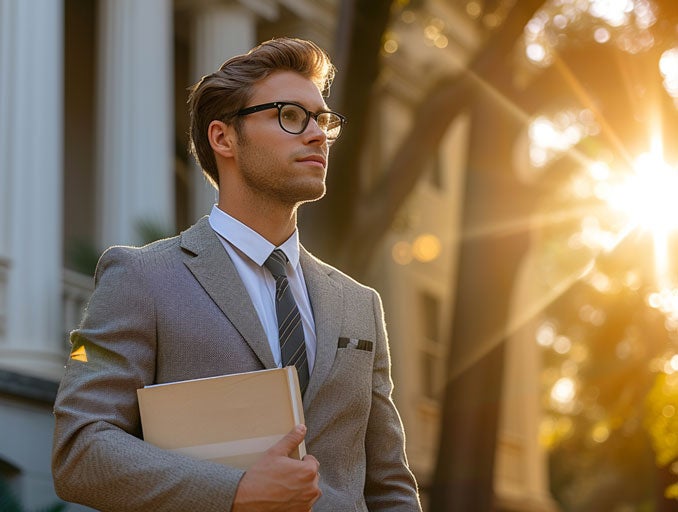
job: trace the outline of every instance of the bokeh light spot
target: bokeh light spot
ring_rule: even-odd
[[[410,263],[413,258],[412,253],[412,249],[410,244],[404,241],[399,241],[393,245],[391,253],[392,253],[392,257],[395,262],[400,265],[406,265]]]
[[[441,250],[441,244],[439,239],[435,235],[429,234],[424,234],[417,237],[412,244],[412,253],[415,259],[424,263],[433,261],[439,257]]]

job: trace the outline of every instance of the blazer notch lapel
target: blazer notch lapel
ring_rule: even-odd
[[[205,291],[226,316],[260,360],[265,368],[274,368],[275,364],[266,335],[246,289],[225,249],[207,221],[206,216],[194,226],[182,234],[182,247],[193,254],[184,262]]]
[[[343,305],[343,293],[340,284],[330,277],[323,267],[318,263],[302,247],[301,258],[302,268],[313,312],[316,332],[316,357],[313,369],[304,398],[304,402],[309,404],[329,375],[336,355],[337,343],[341,328]]]

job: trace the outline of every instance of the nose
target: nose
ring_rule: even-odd
[[[324,130],[320,128],[315,118],[312,115],[304,132],[303,132],[305,140],[307,144],[324,144],[327,140],[327,136]]]

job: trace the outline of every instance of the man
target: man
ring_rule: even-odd
[[[95,289],[80,327],[70,335],[73,348],[55,405],[56,422],[53,467],[56,491],[65,499],[108,511],[309,511],[420,511],[415,482],[406,462],[402,425],[391,399],[390,361],[379,295],[311,256],[299,245],[296,225],[298,205],[324,196],[328,148],[340,134],[344,118],[329,110],[323,99],[335,72],[325,52],[309,41],[285,38],[268,41],[244,55],[235,57],[194,86],[190,97],[192,150],[209,179],[218,187],[218,201],[211,213],[181,235],[140,248],[114,247],[105,252],[97,266]],[[298,366],[307,426],[298,426],[246,471],[165,451],[142,441],[136,390],[147,385],[290,365]],[[290,310],[299,320],[280,328],[278,316],[282,296],[292,297]],[[300,462],[287,456],[305,438],[308,455]]]

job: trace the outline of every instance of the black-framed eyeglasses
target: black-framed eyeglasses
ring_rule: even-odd
[[[272,102],[248,107],[237,112],[236,115],[243,116],[270,109],[278,108],[278,119],[280,127],[286,132],[292,134],[299,134],[305,131],[311,117],[315,120],[320,129],[325,133],[328,143],[333,143],[340,136],[343,126],[347,121],[345,117],[335,112],[327,110],[315,112],[311,112],[301,105],[293,102]]]

